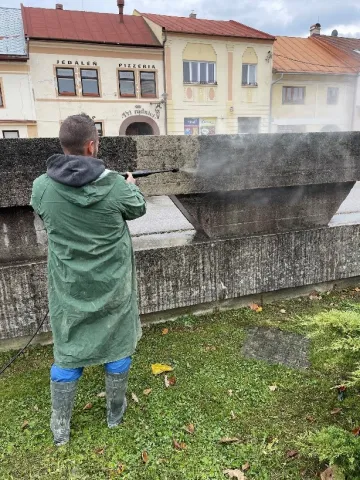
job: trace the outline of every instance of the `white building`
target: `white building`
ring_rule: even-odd
[[[31,81],[27,43],[25,39],[21,14],[20,9],[6,8],[0,8],[0,138],[24,138],[37,136],[37,128]]]

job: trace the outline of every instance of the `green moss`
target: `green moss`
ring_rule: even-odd
[[[245,337],[245,328],[251,325],[266,325],[306,334],[309,330],[304,320],[335,308],[346,313],[359,301],[355,292],[327,294],[320,300],[300,299],[265,306],[262,314],[242,309],[195,318],[190,316],[166,325],[170,333],[162,335],[163,325],[146,328],[132,367],[129,390],[139,397],[139,405],[131,400],[123,425],[111,431],[105,424],[105,399],[96,396],[104,389],[103,369],[99,367],[87,369],[80,383],[72,424],[72,439],[69,445],[58,449],[54,448],[48,425],[50,412],[49,369],[52,362],[52,347],[31,348],[0,380],[0,478],[4,480],[55,479],[105,479],[112,478],[160,480],[197,480],[224,479],[223,469],[239,468],[248,461],[251,467],[246,475],[249,480],[315,479],[318,472],[325,468],[326,458],[306,454],[307,450],[292,459],[287,458],[287,452],[298,448],[298,440],[329,426],[349,431],[360,425],[360,398],[355,390],[349,390],[343,402],[338,402],[337,391],[330,388],[340,383],[356,363],[354,357],[339,358],[339,363],[333,361],[338,352],[322,350],[328,340],[320,335],[312,339],[311,368],[307,371],[298,371],[246,359],[241,356],[241,347]],[[163,376],[156,377],[151,374],[151,363],[167,363],[173,366],[177,381],[175,386],[165,389]],[[236,436],[240,442],[233,444],[219,444],[219,438]],[[175,451],[172,439],[187,443],[184,451]],[[195,424],[195,434],[189,435],[183,428],[190,423]],[[144,464],[140,456],[145,449],[149,455],[149,462]],[[0,365],[10,358],[10,354],[0,354]],[[335,416],[329,412],[340,406],[343,410]],[[82,410],[89,401],[93,404],[92,410]],[[270,385],[278,385],[277,391],[270,392]],[[153,389],[147,397],[143,392],[147,388]],[[24,421],[30,422],[28,428],[22,429]],[[95,453],[103,448],[103,454]]]

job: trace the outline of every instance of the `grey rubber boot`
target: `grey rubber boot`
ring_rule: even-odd
[[[113,428],[120,424],[121,422],[127,406],[126,395],[128,381],[129,371],[124,373],[116,374],[105,373],[106,394],[107,408],[107,422],[109,428]]]
[[[50,426],[53,433],[55,445],[60,446],[65,444],[69,441],[70,435],[70,424],[72,412],[78,381],[72,382],[55,382],[51,381],[50,384],[51,390],[52,410]]]

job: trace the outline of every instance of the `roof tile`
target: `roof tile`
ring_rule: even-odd
[[[161,45],[156,38],[142,17],[128,15],[124,15],[124,23],[119,23],[119,14],[114,14],[90,12],[39,8],[23,7],[23,13],[25,33],[29,38],[34,39],[74,41],[95,43],[161,47]]]

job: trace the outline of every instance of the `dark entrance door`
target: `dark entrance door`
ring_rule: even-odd
[[[126,135],[130,136],[135,135],[152,135],[154,134],[153,129],[148,123],[142,122],[136,122],[129,125],[126,130]]]

